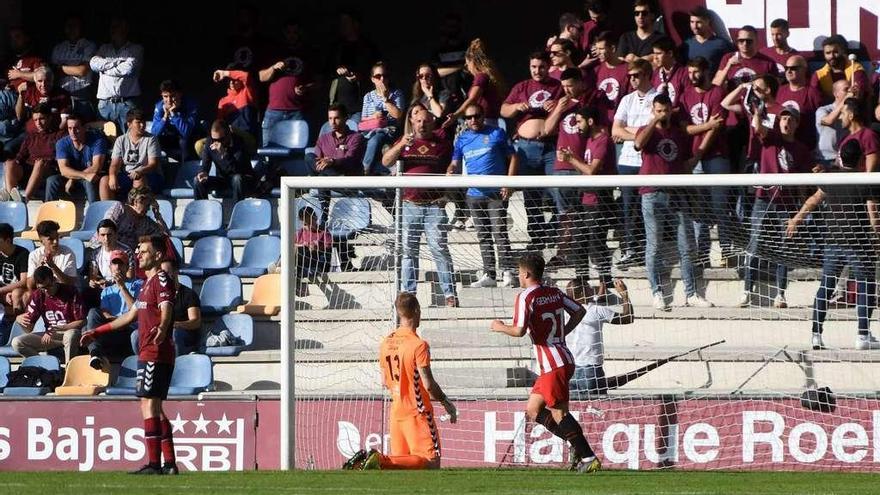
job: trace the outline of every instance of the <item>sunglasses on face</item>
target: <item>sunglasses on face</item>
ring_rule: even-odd
[[[801,69],[802,67],[803,66],[799,66],[795,65],[797,66],[785,66],[785,70],[788,71],[797,71]]]
[[[632,14],[636,17],[648,16],[651,15],[651,11],[647,10],[635,10]]]
[[[377,80],[384,79],[385,77],[385,75],[381,73],[377,74],[373,74],[372,78]]]
[[[551,51],[549,52],[550,56],[562,56],[563,54],[563,52],[561,51]]]
[[[476,120],[482,118],[482,115],[480,114],[471,114],[469,115],[465,115],[464,118],[466,121],[471,120]]]
[[[740,39],[737,39],[737,43],[741,43],[750,44],[754,43],[754,40],[749,38],[744,38]]]

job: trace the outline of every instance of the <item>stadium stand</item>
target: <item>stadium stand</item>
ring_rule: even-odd
[[[185,206],[182,218],[176,229],[171,230],[171,236],[182,239],[197,239],[203,237],[215,235],[219,233],[222,227],[222,204],[215,200],[206,199],[204,200],[195,200],[190,202]]]
[[[267,267],[272,263],[276,262],[280,258],[281,242],[279,237],[266,235],[262,235],[248,239],[245,245],[239,261],[236,265],[230,268],[230,273],[241,277],[258,277],[267,273]]]
[[[196,240],[188,262],[181,266],[180,273],[196,278],[203,278],[218,273],[227,272],[232,262],[232,246],[231,242],[228,238],[219,236],[208,236]]]
[[[71,237],[85,241],[90,240],[95,233],[98,223],[105,218],[106,212],[120,202],[113,200],[107,201],[97,201],[88,205],[85,210],[80,228],[69,233]],[[17,203],[8,203],[11,204],[19,204]]]
[[[32,224],[33,229],[23,232],[20,237],[36,241],[39,239],[36,230],[36,225],[45,220],[52,220],[58,223],[60,227],[59,232],[62,236],[72,231],[76,228],[76,220],[77,210],[74,202],[63,200],[40,203],[36,217]]]
[[[214,381],[213,374],[213,366],[210,357],[203,354],[188,354],[186,355],[177,357],[171,379],[171,385],[168,391],[169,395],[194,395],[211,390]]]
[[[106,388],[104,393],[109,396],[124,395],[134,395],[135,391],[137,376],[137,365],[138,355],[133,355],[127,357],[122,363],[120,367],[116,378],[112,385]]]
[[[30,366],[40,368],[51,371],[57,371],[61,370],[59,361],[55,356],[49,355],[38,355],[26,357],[22,362],[20,366],[25,367]],[[9,396],[38,396],[45,395],[51,391],[49,387],[42,386],[26,387],[13,387],[7,386],[4,390],[4,395]]]
[[[254,316],[276,316],[280,311],[281,300],[280,287],[280,274],[268,274],[258,277],[254,283],[251,298],[246,304],[238,306],[236,312],[245,313]]]
[[[103,370],[97,370],[89,365],[90,356],[84,355],[73,358],[66,366],[65,370],[64,383],[55,389],[55,394],[61,396],[90,396],[97,395],[105,391],[109,383],[110,376],[109,373]]]
[[[219,335],[224,331],[228,331],[231,335],[240,339],[244,343],[241,345],[233,345],[206,347],[205,354],[209,356],[238,356],[242,352],[248,349],[254,343],[254,326],[252,316],[245,314],[228,313],[223,315],[212,324],[208,335]]]
[[[242,286],[241,279],[236,274],[215,274],[204,279],[199,294],[201,310],[203,316],[215,316],[227,313],[242,303]]]

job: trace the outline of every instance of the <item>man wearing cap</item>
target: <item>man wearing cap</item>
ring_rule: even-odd
[[[143,279],[129,278],[129,256],[125,250],[117,249],[109,254],[111,278],[101,281],[104,287],[101,293],[100,308],[91,308],[87,315],[85,334],[99,326],[109,322],[126,313],[137,298],[144,283]],[[131,331],[136,329],[136,322],[124,330],[100,334],[87,345],[91,357],[90,364],[93,368],[109,370],[108,356],[118,358],[124,358],[132,353],[130,337]]]

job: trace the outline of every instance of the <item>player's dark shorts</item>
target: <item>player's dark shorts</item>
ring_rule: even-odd
[[[164,400],[167,398],[174,366],[169,363],[159,363],[151,361],[138,361],[136,389],[136,396],[144,398],[156,398]]]

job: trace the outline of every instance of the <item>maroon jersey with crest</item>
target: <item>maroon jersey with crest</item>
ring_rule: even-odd
[[[175,356],[174,346],[170,328],[164,340],[158,345],[153,342],[154,336],[153,329],[159,327],[161,320],[160,306],[166,303],[173,306],[175,298],[175,291],[172,281],[165,271],[159,270],[155,275],[147,280],[142,289],[135,304],[138,312],[138,322],[139,360],[163,363],[173,363]]]
[[[85,311],[80,293],[77,289],[69,285],[59,284],[55,296],[51,295],[44,288],[34,291],[27,309],[27,316],[32,324],[35,324],[38,318],[42,317],[47,328],[55,326],[60,326],[85,319]]]

